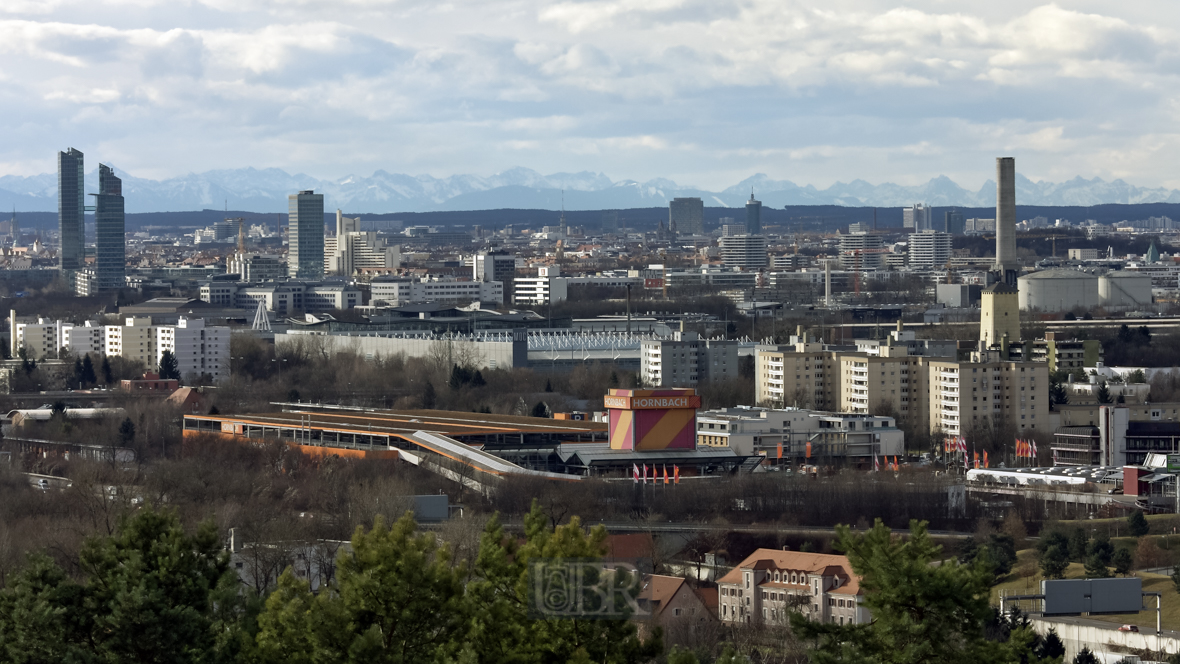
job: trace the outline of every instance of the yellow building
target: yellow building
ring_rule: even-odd
[[[1041,363],[1002,361],[988,357],[977,357],[971,361],[957,362],[932,359],[929,364],[929,414],[930,430],[950,436],[964,435],[975,429],[993,426],[998,423],[1011,423],[1017,431],[1025,430],[1050,432],[1048,391],[1049,383],[1048,365]]]
[[[1007,334],[1007,343],[1017,344],[1021,339],[1018,290],[1002,282],[997,282],[982,291],[981,300],[980,338],[986,348],[999,347]]]

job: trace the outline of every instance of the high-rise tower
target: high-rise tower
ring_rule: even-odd
[[[761,215],[762,202],[755,200],[753,191],[751,191],[751,195],[746,204],[746,228],[747,234],[754,235],[758,235],[762,233]]]
[[[1014,157],[1001,157],[996,159],[996,181],[997,181],[995,270],[1000,275],[1000,281],[1016,287],[1020,266],[1016,251],[1015,230],[1015,174]]]
[[[703,235],[703,202],[701,198],[693,197],[684,197],[682,198],[674,198],[669,204],[669,229],[674,223],[678,233],[688,235]]]
[[[295,195],[289,195],[289,232],[288,275],[293,278],[311,280],[321,280],[324,274],[324,240],[325,232],[323,195],[310,190],[304,190]]]
[[[96,256],[95,271],[98,290],[118,290],[126,286],[125,271],[126,260],[125,247],[125,228],[124,199],[121,189],[121,179],[116,176],[110,167],[100,163],[99,168],[99,193],[95,195]]]
[[[85,255],[84,216],[85,205],[83,153],[70,147],[67,152],[58,152],[59,217],[60,242],[59,259],[59,268],[64,272],[72,272],[83,268]]]

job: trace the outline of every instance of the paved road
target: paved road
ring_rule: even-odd
[[[43,480],[48,483],[48,488],[60,490],[67,488],[72,485],[72,481],[65,478],[47,475],[32,473],[23,473],[27,477],[30,484],[36,488],[40,488],[40,482]]]

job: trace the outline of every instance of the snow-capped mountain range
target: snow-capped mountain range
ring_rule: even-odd
[[[700,196],[708,207],[742,207],[752,191],[766,206],[823,205],[898,207],[920,202],[936,206],[990,207],[995,204],[995,183],[989,180],[977,191],[967,190],[943,175],[916,187],[887,183],[874,185],[860,179],[819,189],[757,174],[717,193],[659,178],[642,183],[631,180],[614,181],[601,173],[582,172],[545,175],[520,166],[489,177],[458,175],[443,178],[378,171],[367,177],[352,175],[336,180],[322,180],[273,168],[260,170],[252,168],[210,171],[157,181],[135,177],[115,168],[122,179],[127,212],[152,212],[218,209],[225,205],[234,210],[273,213],[287,212],[287,195],[308,188],[324,194],[327,210],[340,208],[351,213],[375,213],[499,209],[552,209],[583,210],[661,207],[675,197]],[[1108,181],[1078,177],[1062,183],[1035,182],[1017,174],[1017,203],[1024,205],[1083,206],[1113,203],[1180,203],[1180,190],[1135,187],[1121,180]],[[57,183],[55,173],[32,176],[0,176],[0,210],[57,211]],[[87,175],[87,191],[97,191],[97,170]]]

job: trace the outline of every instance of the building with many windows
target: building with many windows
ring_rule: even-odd
[[[433,278],[420,278],[396,276],[375,277],[370,284],[370,303],[377,305],[400,306],[411,303],[432,302],[448,303],[491,302],[498,303],[503,301],[503,286],[499,281],[488,282],[465,279],[432,277]]]
[[[67,152],[58,152],[58,197],[60,244],[59,255],[59,266],[63,273],[70,273],[84,267],[85,249],[84,217],[85,213],[84,169],[84,153],[70,147]]]
[[[746,268],[764,268],[769,264],[766,237],[756,234],[747,234],[745,235],[727,236],[719,238],[719,245],[722,262],[727,266]]]
[[[997,353],[977,353],[971,362],[931,360],[928,369],[929,375],[930,431],[939,431],[949,436],[966,435],[974,430],[989,429],[999,422],[1009,423],[1015,431],[1049,431],[1049,376],[1047,363],[1002,361]]]
[[[514,255],[494,252],[476,253],[471,259],[474,280],[478,282],[498,282],[502,284],[503,298],[502,303],[511,304],[514,293],[514,282],[517,265],[517,260]]]
[[[711,380],[723,380],[738,377],[738,341],[701,339],[697,333],[676,331],[670,339],[644,340],[641,345],[641,379],[646,387],[693,387]]]
[[[323,194],[315,194],[313,190],[305,190],[289,197],[289,235],[288,274],[291,278],[310,280],[320,280],[324,273],[324,245],[325,231]]]
[[[740,406],[701,412],[697,415],[697,446],[730,448],[739,456],[763,455],[772,464],[800,465],[822,459],[827,463],[847,463],[871,468],[874,458],[904,454],[904,436],[893,417],[831,412],[793,408],[776,409]]]
[[[761,235],[763,230],[761,217],[762,207],[762,203],[754,198],[754,194],[752,190],[749,200],[746,203],[746,233],[750,235]]]
[[[863,607],[863,594],[859,586],[859,580],[846,556],[765,549],[758,549],[718,580],[719,598],[719,617],[723,622],[780,625],[788,625],[790,612],[800,612],[815,622],[839,624],[866,624],[871,618],[868,609]]]
[[[95,200],[96,251],[95,272],[97,279],[97,290],[103,291],[116,290],[126,287],[126,265],[124,199],[122,195],[121,179],[115,176],[113,170],[104,164],[99,164],[99,193],[93,195]]]
[[[679,197],[673,199],[669,204],[669,228],[675,228],[678,234],[693,235],[704,235],[703,220],[704,207],[702,199],[695,197]]]
[[[230,331],[228,327],[206,326],[203,319],[188,319],[181,317],[175,326],[156,326],[157,367],[160,355],[170,350],[176,358],[179,373],[182,378],[208,376],[215,382],[228,378],[230,369]]]
[[[930,230],[926,230],[921,232],[910,234],[908,242],[908,262],[910,267],[942,267],[950,260],[952,248],[952,236],[946,233]]]
[[[401,263],[400,247],[396,245],[388,245],[384,240],[379,238],[376,231],[361,232],[359,218],[350,219],[343,216],[338,208],[335,235],[324,238],[324,273],[349,277],[362,268],[399,268]]]

